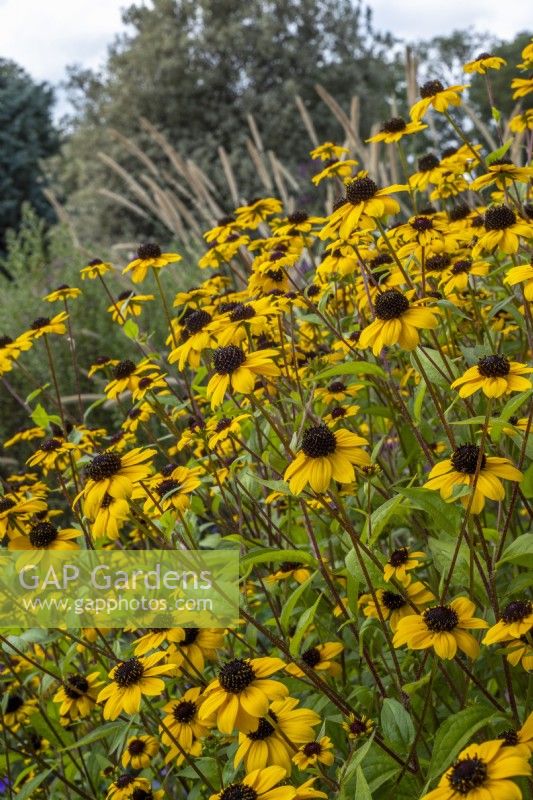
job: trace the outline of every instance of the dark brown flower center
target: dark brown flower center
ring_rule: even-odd
[[[188,646],[194,644],[198,638],[200,632],[200,628],[184,628],[185,634],[184,639],[179,642],[180,646]]]
[[[70,699],[75,700],[85,695],[89,688],[89,684],[87,680],[84,676],[76,674],[66,677],[64,684],[64,692]]]
[[[373,180],[368,177],[364,177],[351,181],[348,185],[346,191],[347,200],[354,205],[372,199],[378,191],[378,186]]]
[[[487,778],[487,767],[484,761],[476,756],[469,758],[460,759],[456,761],[448,775],[448,780],[454,791],[461,795],[467,795],[472,791],[484,784]]]
[[[217,348],[213,353],[213,361],[214,367],[217,373],[223,375],[231,374],[245,362],[246,356],[244,352],[240,347],[233,345]]]
[[[300,224],[304,222],[308,219],[309,215],[305,211],[301,210],[297,210],[290,214],[287,219],[289,223],[295,225]]]
[[[343,393],[346,389],[346,385],[341,381],[333,381],[328,387],[328,391],[332,393]]]
[[[50,324],[50,318],[41,317],[39,318],[38,318],[32,322],[30,327],[34,330],[38,330]]]
[[[58,530],[55,526],[48,522],[40,522],[30,528],[29,538],[33,547],[38,548],[44,548],[56,540],[58,534]]]
[[[519,744],[519,739],[517,731],[513,729],[509,729],[504,731],[499,734],[498,738],[504,740],[504,746],[514,747]]]
[[[392,592],[388,590],[384,590],[382,596],[383,603],[388,610],[393,611],[398,610],[406,605],[406,600],[399,594]]]
[[[394,567],[398,567],[403,565],[408,562],[409,557],[409,553],[407,547],[403,547],[397,549],[392,552],[389,558],[389,564]]]
[[[438,633],[443,632],[451,632],[457,625],[459,621],[457,613],[450,606],[437,606],[426,610],[423,614],[424,621],[430,631]]]
[[[399,318],[409,309],[409,301],[401,292],[395,289],[390,289],[377,295],[374,305],[376,316],[383,321]]]
[[[428,154],[418,159],[418,170],[421,172],[428,172],[438,167],[440,163],[439,159],[433,154]]]
[[[516,223],[516,215],[507,205],[500,205],[487,209],[484,218],[484,225],[486,230],[503,230],[510,227]]]
[[[286,561],[280,563],[279,567],[279,571],[283,573],[288,573],[293,571],[301,567],[302,567],[302,563],[298,562],[292,562]]]
[[[449,219],[452,221],[459,221],[466,218],[470,214],[470,209],[468,205],[464,203],[465,204],[459,204],[453,207],[449,212]]]
[[[204,310],[197,310],[187,315],[187,316],[184,322],[186,328],[189,334],[194,334],[199,332],[207,325],[211,322],[212,318],[208,312]]]
[[[183,700],[174,706],[172,713],[174,718],[177,722],[185,724],[191,722],[194,718],[197,710],[197,706],[193,701]]]
[[[239,303],[235,308],[231,311],[230,316],[231,321],[235,322],[242,321],[253,318],[256,314],[255,309],[251,305]]]
[[[482,376],[491,378],[498,377],[504,377],[508,375],[510,371],[510,363],[506,357],[501,355],[489,355],[479,359],[478,364],[478,371]]]
[[[395,117],[385,122],[384,122],[381,128],[381,132],[390,133],[397,133],[402,131],[406,129],[407,125],[404,119],[400,117]]]
[[[174,479],[169,478],[163,481],[157,486],[156,491],[159,497],[163,497],[169,493],[178,490],[180,487],[180,482]]]
[[[10,498],[1,496],[0,499],[0,513],[8,511],[12,508],[17,504]]]
[[[427,98],[432,97],[441,92],[444,91],[444,86],[440,81],[436,80],[431,80],[423,84],[420,88],[420,94],[423,99]]]
[[[140,244],[137,250],[137,255],[139,259],[153,259],[161,257],[161,249],[159,245],[155,243],[151,242]]]
[[[257,792],[249,785],[242,783],[234,783],[223,789],[219,796],[221,800],[257,800]]]
[[[146,742],[141,739],[134,739],[129,742],[128,746],[128,750],[130,754],[135,756],[140,755],[145,752],[146,746]]]
[[[517,600],[511,602],[507,605],[502,613],[502,620],[507,624],[520,622],[530,615],[533,607],[531,602],[527,600]]]
[[[18,695],[9,695],[6,707],[6,713],[11,714],[9,713],[14,713],[20,709],[24,704],[23,698]]]
[[[234,659],[222,667],[218,676],[220,684],[225,691],[234,694],[238,694],[248,687],[255,679],[255,673],[251,664],[248,660],[240,659]]]
[[[114,369],[114,379],[120,380],[128,377],[135,371],[136,367],[135,363],[130,360],[123,360],[116,365]]]
[[[270,737],[275,731],[275,727],[265,718],[260,718],[258,726],[256,730],[248,733],[247,736],[251,741],[261,741],[266,739]]]
[[[87,474],[89,478],[95,481],[99,481],[111,477],[120,471],[122,464],[120,455],[113,453],[106,453],[95,456],[87,468]]]
[[[305,455],[311,458],[318,458],[332,455],[335,451],[337,445],[335,435],[324,423],[317,426],[309,427],[304,433],[302,439],[302,449]]]
[[[320,663],[321,659],[320,652],[318,648],[312,647],[307,650],[301,655],[301,659],[310,667],[314,668]]]
[[[115,670],[113,679],[116,684],[122,688],[134,685],[142,679],[144,672],[144,668],[140,660],[136,656],[120,663]]]
[[[456,471],[466,474],[475,474],[479,456],[480,450],[478,446],[473,444],[465,444],[457,448],[454,452],[451,458],[452,465]],[[480,470],[484,469],[486,462],[486,458],[483,453],[481,460]]]
[[[465,260],[460,260],[454,263],[451,270],[452,274],[457,275],[463,273],[468,273],[472,267],[472,263],[471,259],[463,259]]]
[[[419,216],[414,219],[411,225],[416,231],[420,232],[424,232],[433,228],[433,224],[432,220],[427,217]]]
[[[364,721],[358,718],[356,718],[349,723],[349,729],[352,734],[359,736],[367,732],[367,727]]]
[[[320,743],[315,741],[316,742],[310,742],[304,745],[303,752],[307,757],[311,757],[315,755],[320,755],[322,751],[322,747]]]
[[[447,268],[451,264],[451,259],[449,255],[445,254],[440,254],[429,257],[426,261],[426,272],[440,272]]]

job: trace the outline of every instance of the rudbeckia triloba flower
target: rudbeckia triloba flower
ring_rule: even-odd
[[[293,761],[297,765],[299,769],[303,770],[320,763],[330,767],[334,761],[334,754],[331,752],[333,745],[329,737],[325,736],[319,740],[309,742],[303,745],[293,757]]]
[[[399,621],[407,616],[419,613],[423,606],[435,599],[433,593],[426,588],[422,582],[418,581],[411,583],[408,576],[400,592],[387,589],[376,589],[375,598],[369,593],[361,595],[358,601],[359,606],[363,608],[364,617],[389,620],[393,633],[397,628]]]
[[[184,750],[189,751],[195,739],[201,739],[208,735],[212,726],[210,720],[200,721],[198,713],[204,698],[201,694],[201,688],[194,687],[186,690],[179,699],[172,700],[162,708],[166,715],[163,719],[163,723],[168,732],[163,729],[162,734],[162,742],[167,745],[172,745],[172,736]]]
[[[104,262],[100,259],[97,258],[90,261],[86,266],[81,269],[80,273],[83,280],[88,279],[93,280],[102,276],[113,269],[113,267],[109,262]]]
[[[423,84],[420,88],[420,95],[422,99],[416,102],[412,107],[410,111],[411,119],[415,122],[419,122],[425,115],[431,106],[438,112],[443,112],[447,110],[450,105],[456,106],[461,104],[461,100],[460,93],[464,91],[467,87],[466,85],[454,85],[446,88],[439,80],[432,80]]]
[[[418,329],[434,329],[437,325],[437,316],[438,310],[426,308],[418,304],[419,301],[410,302],[404,294],[396,289],[390,289],[377,294],[374,303],[374,310],[377,318],[361,332],[358,343],[361,348],[371,347],[374,355],[379,356],[383,347],[398,344],[405,350],[412,350],[418,346],[420,339]]]
[[[533,604],[528,600],[514,600],[507,604],[501,614],[499,621],[489,629],[483,640],[483,644],[488,645],[513,639],[518,639],[528,634],[533,626]]]
[[[325,643],[310,647],[301,654],[300,659],[309,667],[317,671],[327,673],[338,677],[341,673],[341,665],[333,660],[344,650],[344,645],[339,642],[325,642]],[[304,677],[305,673],[300,668],[297,664],[289,664],[286,668],[287,673],[296,677]]]
[[[411,570],[415,569],[421,565],[420,559],[425,559],[425,553],[421,551],[416,551],[410,552],[407,547],[401,547],[392,551],[387,562],[384,567],[383,574],[384,580],[388,582],[394,577],[399,583],[403,583],[407,577],[407,572]]]
[[[150,763],[153,757],[157,754],[159,747],[158,741],[155,737],[147,735],[133,736],[127,741],[126,746],[121,759],[122,766],[127,767],[131,765],[132,769],[139,770],[146,768]]]
[[[243,228],[252,230],[258,227],[262,221],[266,220],[269,216],[278,213],[282,210],[282,205],[280,201],[274,198],[261,198],[256,200],[252,200],[248,205],[237,208],[235,212],[236,221],[239,226]]]
[[[505,394],[518,391],[525,391],[531,388],[531,382],[522,376],[532,373],[533,369],[517,362],[511,362],[503,355],[489,355],[480,358],[477,365],[469,369],[459,378],[450,385],[452,389],[459,388],[459,397],[469,397],[480,388],[487,397],[500,397]]]
[[[520,283],[524,284],[523,290],[525,299],[529,301],[533,301],[533,264],[525,264],[510,268],[503,282],[513,286]]]
[[[223,665],[218,673],[218,677],[207,686],[204,693],[205,699],[201,707],[199,716],[200,720],[206,720],[215,714],[217,727],[222,733],[231,734],[235,728],[240,731],[252,730],[256,727],[259,719],[267,715],[270,701],[285,697],[289,691],[284,684],[269,677],[284,666],[280,658],[261,657],[252,659],[235,658]]]
[[[527,776],[531,774],[531,768],[527,760],[516,748],[504,746],[504,742],[499,739],[478,744],[471,744],[459,754],[457,759],[441,778],[437,788],[425,795],[422,800],[521,800],[523,796],[521,790],[511,779],[520,776]]]
[[[388,196],[399,191],[404,191],[407,187],[400,185],[393,185],[382,189],[364,173],[362,175],[346,184],[346,193],[342,203],[334,210],[327,223],[320,233],[320,238],[331,238],[333,233],[346,241],[359,225],[370,229],[375,227],[375,218],[380,218],[398,213],[400,208],[397,201]]]
[[[81,293],[80,288],[70,287],[67,283],[59,286],[54,290],[44,297],[44,300],[50,302],[56,302],[61,300],[76,299]]]
[[[171,263],[177,262],[181,260],[181,256],[176,253],[162,253],[160,246],[154,242],[150,242],[139,245],[137,252],[137,257],[126,266],[123,270],[123,274],[131,273],[131,278],[134,283],[140,283],[145,279],[149,269],[160,269]]]
[[[11,539],[8,546],[10,550],[71,550],[78,549],[80,545],[72,540],[82,535],[80,530],[69,528],[60,530],[54,525],[47,521],[34,523],[29,530],[27,535],[20,535]]]
[[[435,606],[425,610],[421,615],[413,615],[405,617],[399,621],[393,640],[394,647],[400,647],[406,643],[409,649],[415,650],[433,648],[438,657],[444,659],[453,659],[459,649],[472,659],[478,658],[479,650],[479,644],[469,630],[489,627],[484,620],[474,617],[475,606],[469,599],[462,597],[454,600],[448,605]]]
[[[37,700],[33,698],[25,698],[16,692],[9,692],[7,695],[7,702],[3,700],[6,703],[3,712],[3,717],[4,725],[16,731],[23,725],[27,722],[29,717],[36,712]]]
[[[297,707],[299,700],[289,697],[282,700],[274,701],[270,706],[268,715],[259,720],[255,728],[245,733],[239,733],[239,745],[234,761],[235,768],[243,761],[247,772],[273,765],[282,766],[289,775],[292,769],[291,755],[295,752],[293,748],[313,740],[315,735],[312,728],[320,723],[320,716],[312,710]]]
[[[364,737],[372,732],[374,725],[373,721],[364,715],[357,715],[352,713],[344,723],[343,721],[343,727],[347,734],[349,739],[355,740]]]
[[[504,59],[486,52],[482,52],[473,60],[464,64],[464,71],[468,74],[475,73],[482,74],[486,74],[489,69],[498,70],[507,63]]]
[[[492,161],[489,165],[487,173],[478,177],[472,183],[470,188],[474,191],[480,191],[494,183],[498,188],[504,189],[510,185],[513,181],[518,182],[528,183],[533,175],[533,168],[529,167],[517,167],[509,158],[504,158],[498,160]]]
[[[94,672],[87,675],[76,673],[70,674],[65,678],[61,687],[53,697],[53,701],[60,704],[59,712],[61,717],[70,720],[74,720],[88,716],[95,707],[98,689],[102,682],[98,672]]]
[[[147,477],[151,469],[150,465],[145,463],[155,455],[156,450],[136,448],[129,452],[121,455],[111,452],[107,452],[94,456],[86,469],[88,480],[83,491],[84,505],[84,511],[89,518],[94,519],[103,501],[106,494],[114,498],[126,498],[131,495],[134,483]]]
[[[108,790],[105,800],[138,800],[162,800],[165,793],[164,790],[152,791],[150,781],[146,778],[129,773],[125,773],[117,778],[111,785]]]
[[[142,695],[153,696],[160,695],[164,688],[164,681],[158,676],[171,674],[175,669],[173,665],[159,664],[166,654],[162,652],[157,652],[145,658],[133,657],[116,665],[108,675],[112,682],[100,691],[97,699],[98,703],[104,702],[103,718],[107,720],[116,719],[122,711],[128,714],[134,714],[138,712],[141,706]]]
[[[436,464],[430,471],[425,488],[433,490],[439,490],[442,498],[448,502],[453,502],[453,491],[455,486],[468,486],[472,489],[480,452],[479,446],[472,444],[466,444],[458,447],[450,458]],[[500,501],[505,497],[505,490],[499,478],[520,482],[524,476],[507,458],[487,456],[483,453],[474,493],[474,498],[470,500],[470,494],[460,496],[461,503],[466,507],[470,506],[470,513],[477,514],[483,510],[485,503],[485,498]]]
[[[302,563],[296,562],[281,562],[276,572],[266,578],[266,583],[274,583],[292,578],[301,584],[307,580],[311,574],[311,570]]]
[[[212,359],[215,373],[211,378],[207,387],[207,396],[211,398],[211,407],[216,408],[223,402],[225,393],[230,390],[246,394],[252,394],[257,377],[273,378],[281,374],[279,367],[272,360],[274,356],[278,356],[278,351],[274,349],[266,349],[250,353],[235,345],[230,345],[214,350]]]
[[[39,317],[33,321],[28,332],[29,337],[33,339],[39,338],[45,334],[65,334],[67,329],[65,323],[68,318],[68,314],[63,311],[52,318],[44,317]]]
[[[277,786],[286,776],[286,772],[283,768],[276,766],[271,766],[263,769],[256,769],[245,776],[242,781],[228,785],[219,792],[210,796],[209,800],[294,800],[296,793],[295,788],[289,785]]]
[[[529,759],[533,751],[533,711],[529,715],[522,726],[518,730],[513,728],[506,730],[499,734],[499,739],[503,739],[505,746],[518,749],[525,758]]]
[[[306,429],[303,434],[301,448],[296,457],[285,470],[284,476],[293,494],[300,494],[308,483],[315,492],[320,493],[326,492],[332,480],[342,483],[351,483],[355,478],[354,465],[365,466],[370,465],[370,456],[360,447],[367,444],[366,440],[343,428],[333,431],[322,423]]]
[[[407,123],[402,117],[395,117],[383,123],[378,133],[366,140],[368,142],[379,142],[392,143],[399,142],[403,136],[420,132],[428,126],[419,122],[411,122]]]
[[[526,96],[533,91],[533,78],[515,78],[511,83],[511,87],[515,90],[513,94],[513,99],[521,98]]]
[[[502,252],[508,254],[517,253],[520,237],[529,238],[533,237],[533,231],[530,225],[519,219],[514,211],[508,206],[503,204],[488,208],[484,216],[484,225],[485,233],[482,233],[472,251],[472,255],[475,259],[480,252],[492,251],[496,248]]]

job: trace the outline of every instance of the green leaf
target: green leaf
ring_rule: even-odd
[[[367,754],[372,744],[375,734],[375,730],[367,741],[360,747],[352,753],[351,757],[339,774],[339,779],[341,787],[345,786],[353,776]]]
[[[522,405],[533,393],[533,389],[529,389],[514,396],[506,403],[499,416],[500,419],[508,421]]]
[[[367,541],[370,527],[370,539],[368,543],[372,544],[377,540],[389,521],[393,516],[401,511],[401,507],[404,499],[399,493],[393,497],[380,504],[376,510],[372,512],[370,519],[370,526],[367,519],[364,526],[362,534],[362,541]]]
[[[251,551],[241,558],[240,562],[241,576],[246,576],[255,564],[264,563],[279,563],[285,561],[290,561],[316,567],[316,560],[311,554],[303,550],[282,550],[271,548],[259,548]]]
[[[112,734],[116,734],[119,730],[124,728],[124,723],[120,721],[118,722],[112,722],[99,727],[69,746],[61,749],[60,752],[77,748],[90,744]]]
[[[302,640],[309,626],[312,622],[321,599],[320,595],[311,608],[305,610],[298,620],[295,633],[289,640],[289,651],[292,656],[295,657],[299,654],[300,646]]]
[[[501,118],[501,113],[497,107],[493,106],[491,108],[491,115],[493,119],[497,122],[499,122]]]
[[[49,415],[41,404],[39,403],[31,414],[31,418],[36,425],[43,428],[47,428],[52,422],[58,425],[62,424],[60,416],[54,415]]]
[[[533,534],[527,533],[516,538],[504,551],[501,558],[496,566],[509,561],[527,566],[533,566]]]
[[[451,534],[457,534],[461,514],[458,509],[442,500],[438,492],[422,488],[398,488],[397,491],[408,499],[410,507],[421,510],[428,514],[432,524],[435,528]]]
[[[428,770],[427,778],[428,782],[432,781],[435,777],[442,774],[454,760],[458,754],[468,743],[474,734],[481,728],[486,726],[496,713],[484,705],[477,705],[465,709],[447,718],[441,725],[436,734],[432,750],[432,755]]]
[[[280,622],[283,629],[286,632],[289,628],[290,618],[299,599],[306,590],[314,577],[314,573],[296,588],[284,604],[280,617]]]
[[[385,371],[378,365],[372,362],[359,361],[357,362],[346,362],[327,369],[313,376],[312,380],[317,382],[322,380],[340,375],[372,375],[384,378],[387,378]]]
[[[25,402],[28,404],[30,403],[50,386],[50,383],[47,383],[42,386],[41,386],[34,390],[25,398]]]
[[[513,138],[509,138],[503,145],[497,149],[491,152],[486,158],[486,163],[489,165],[495,161],[501,159],[510,148],[514,140]],[[493,117],[496,119],[499,119],[500,112],[496,109],[492,108]],[[498,118],[494,117],[495,111],[498,115]]]
[[[346,555],[345,561],[348,572],[363,586],[367,586],[367,579],[364,573],[354,548],[352,548]],[[378,569],[374,563],[369,560],[365,555],[360,552],[361,559],[363,562],[367,573],[371,581],[374,586],[383,584],[383,578],[382,571]]]
[[[356,772],[356,782],[355,797],[359,800],[372,800],[372,795],[361,766],[358,766]]]
[[[17,800],[25,800],[32,797],[34,792],[48,777],[51,773],[53,769],[49,769],[41,772],[31,780],[24,784],[20,792],[16,793]]]
[[[425,396],[427,388],[425,382],[421,381],[416,391],[414,400],[413,405],[413,415],[416,423],[419,423],[421,419],[421,414],[423,403]]]
[[[139,328],[136,322],[130,317],[124,324],[122,328],[124,333],[128,338],[133,339],[137,338],[139,332]]]
[[[381,727],[386,738],[392,743],[405,751],[414,739],[415,731],[410,715],[400,702],[392,698],[386,698],[383,703],[381,715]]]
[[[451,383],[458,374],[456,367],[449,361],[445,361],[438,351],[428,348],[417,347],[416,353],[423,369],[431,383],[449,389]],[[418,366],[412,354],[411,356],[411,363],[415,370],[419,372]],[[453,377],[449,374],[452,373]]]

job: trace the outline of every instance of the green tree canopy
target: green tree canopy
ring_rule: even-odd
[[[25,71],[13,62],[0,59],[0,255],[4,252],[6,232],[10,229],[18,229],[23,203],[29,202],[40,215],[46,218],[52,218],[52,211],[42,192],[44,181],[41,161],[56,152],[59,142],[51,117],[53,98],[52,90],[45,84],[35,83]]]

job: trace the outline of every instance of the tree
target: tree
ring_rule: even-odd
[[[45,84],[35,83],[25,71],[13,62],[0,59],[0,257],[5,251],[6,234],[9,229],[19,229],[23,204],[28,201],[39,215],[49,220],[53,219],[52,211],[43,194],[44,177],[41,164],[43,160],[57,151],[59,143],[57,134],[52,123],[51,112],[53,101],[53,91]]]
[[[69,152],[93,151],[95,141],[102,142],[104,129],[114,128],[130,136],[150,153],[151,143],[138,126],[139,117],[145,117],[163,132],[181,154],[196,160],[217,183],[219,166],[216,148],[221,144],[229,153],[233,165],[248,196],[261,189],[257,179],[242,158],[248,133],[247,114],[253,114],[267,147],[295,170],[308,161],[309,140],[295,105],[295,94],[299,94],[308,108],[321,138],[342,138],[341,128],[317,97],[314,84],[321,83],[346,109],[355,93],[361,100],[362,135],[368,135],[372,121],[390,116],[387,99],[394,90],[394,72],[390,65],[391,37],[378,37],[372,30],[370,17],[360,4],[348,0],[154,0],[150,6],[132,5],[123,16],[132,32],[118,39],[111,48],[104,75],[71,69],[69,85],[76,108],[73,142]],[[112,235],[110,215],[105,211],[100,230]],[[100,183],[91,171],[80,176],[83,185]]]

